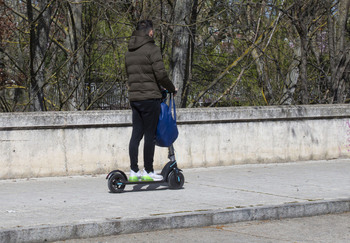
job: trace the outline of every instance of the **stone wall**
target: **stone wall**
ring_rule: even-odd
[[[251,163],[272,163],[311,160],[323,160],[339,158],[350,158],[350,105],[311,105],[307,106],[236,107],[228,108],[183,109],[177,109],[177,119],[180,136],[174,145],[176,152],[176,158],[180,168],[215,166]],[[128,143],[131,135],[131,111],[85,111],[83,112],[51,112],[29,113],[0,113],[0,179],[92,174],[101,174],[117,168],[129,171]],[[160,169],[167,161],[167,149],[156,147],[155,168]],[[143,168],[142,149],[141,143],[140,152],[140,168]]]

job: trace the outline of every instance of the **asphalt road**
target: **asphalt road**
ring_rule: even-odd
[[[342,214],[336,214],[302,218],[287,219],[279,220],[257,221],[244,222],[226,225],[208,226],[208,227],[158,231],[132,234],[119,235],[115,236],[87,239],[62,241],[66,243],[108,243],[151,242],[190,242],[234,242],[251,243],[286,242],[290,243],[313,242],[321,243],[322,242],[332,243],[337,242],[350,242],[350,213],[344,213]]]

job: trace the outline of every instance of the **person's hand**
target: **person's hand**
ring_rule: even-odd
[[[168,93],[166,89],[163,89],[161,92],[162,96],[162,100],[166,99],[167,96],[167,92]]]

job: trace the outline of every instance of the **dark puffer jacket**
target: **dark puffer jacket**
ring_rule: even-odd
[[[171,92],[175,92],[175,88],[170,80],[165,69],[160,50],[160,48],[155,45],[154,40],[142,31],[134,31],[129,42],[128,51],[125,56],[126,69],[128,77],[128,81],[129,101],[137,101],[153,99],[158,99],[162,97],[160,89],[160,85]]]

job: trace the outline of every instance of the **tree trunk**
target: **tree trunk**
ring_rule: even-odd
[[[4,56],[4,51],[2,45],[3,37],[3,33],[0,28],[0,112],[6,111],[6,112],[10,111],[10,110],[6,101],[5,96],[5,88],[4,88],[6,80],[6,74],[4,60],[5,54]],[[0,14],[3,14],[3,4],[1,0],[0,1]],[[3,21],[3,19],[0,15],[0,20]]]
[[[349,12],[350,0],[339,0],[339,12],[337,20],[335,23],[335,19],[332,15],[332,5],[333,1],[328,1],[328,14],[329,44],[330,68],[331,72],[330,83],[331,92],[330,103],[344,103],[346,98],[345,89],[345,83],[344,78],[346,74],[346,71],[349,66],[350,60],[350,50],[348,41],[345,37],[347,21]]]
[[[308,51],[309,40],[307,36],[307,32],[302,31],[304,32],[300,32],[299,31],[301,48],[300,47],[301,52],[300,59],[301,59],[299,67],[300,74],[301,90],[300,94],[301,98],[301,103],[304,104],[309,104],[308,82],[307,67],[307,59],[308,55],[307,51]]]
[[[173,35],[172,52],[171,65],[172,63],[172,80],[175,86],[178,90],[178,94],[175,98],[176,106],[181,107],[185,105],[181,98],[182,98],[184,89],[184,84],[188,77],[188,72],[186,72],[189,52],[189,47],[190,31],[188,25],[191,12],[192,0],[177,0],[175,7],[175,16],[174,20],[175,26]]]
[[[31,106],[33,111],[45,111],[46,109],[44,102],[44,95],[43,88],[45,81],[45,72],[46,66],[45,61],[45,57],[47,53],[50,27],[51,19],[51,8],[49,5],[49,0],[39,1],[39,15],[34,19],[32,0],[27,0],[27,13],[28,19],[30,26],[30,67],[29,74],[31,86],[30,92],[30,96],[32,100]]]
[[[257,49],[253,49],[251,53],[252,56],[255,62],[257,68],[257,72],[259,77],[261,86],[266,93],[266,99],[268,103],[269,104],[273,103],[273,92],[271,84],[267,74],[266,75],[265,68],[265,63],[262,59],[260,54],[259,56]]]
[[[3,72],[4,72],[5,65],[4,64],[4,58],[5,56],[3,46],[3,37],[5,33],[3,32],[5,32],[1,23],[0,26],[2,27],[0,30],[0,84],[1,84]],[[3,17],[5,14],[4,4],[2,0],[0,0],[0,20],[4,25],[5,23],[5,18]]]
[[[186,69],[187,78],[186,78],[183,86],[184,88],[183,93],[181,98],[182,102],[182,107],[185,108],[188,100],[189,89],[192,77],[192,69],[194,53],[196,37],[196,31],[197,25],[196,25],[198,13],[198,0],[194,0],[193,3],[191,16],[190,21],[190,37],[188,45],[189,45],[188,55]]]
[[[68,33],[67,37],[66,42],[67,47],[70,51],[69,61],[67,62],[68,76],[68,83],[69,91],[70,95],[68,103],[68,110],[85,110],[84,98],[85,100],[84,86],[84,64],[83,59],[84,55],[84,51],[81,45],[82,37],[82,5],[81,0],[75,0],[72,2],[67,3],[68,11]]]
[[[284,84],[283,93],[282,98],[280,102],[281,105],[294,105],[295,103],[294,98],[293,98],[297,84],[299,77],[299,70],[301,51],[300,42],[299,40],[299,44],[294,48],[294,57],[292,62],[289,68],[289,71],[286,77]]]

